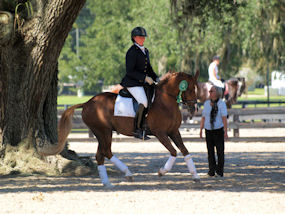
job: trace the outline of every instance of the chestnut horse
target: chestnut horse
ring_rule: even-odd
[[[234,104],[237,102],[237,98],[242,95],[242,94],[245,90],[246,86],[245,79],[244,77],[239,77],[235,78],[232,78],[228,80],[225,81],[226,89],[225,96],[224,96],[227,107],[227,108],[231,108],[232,104]],[[204,103],[208,98],[209,100],[209,92],[211,85],[211,83],[205,82],[199,82],[198,85],[198,89],[197,98],[200,102]]]
[[[190,154],[184,144],[179,131],[182,119],[177,100],[177,96],[181,95],[182,102],[187,104],[193,115],[197,101],[196,97],[197,83],[199,74],[198,70],[194,76],[184,73],[167,73],[161,81],[156,85],[155,98],[149,111],[146,120],[147,125],[152,134],[163,144],[170,153],[170,157],[162,168],[159,169],[158,175],[161,176],[170,171],[176,159],[177,153],[170,140],[171,139],[181,152],[183,156],[189,171],[192,175],[194,181],[199,181],[199,175],[197,174],[195,166]],[[109,181],[106,169],[104,165],[104,159],[107,158],[124,173],[127,179],[132,180],[132,174],[126,165],[116,157],[113,154],[111,150],[112,136],[112,131],[116,131],[121,134],[129,136],[133,136],[133,128],[134,118],[130,117],[122,117],[114,116],[114,107],[117,94],[108,92],[104,92],[95,96],[85,103],[75,105],[69,108],[63,113],[59,123],[59,138],[67,138],[72,126],[72,119],[75,109],[82,108],[82,118],[84,122],[94,134],[98,141],[98,147],[96,155],[96,159],[98,166],[98,171],[102,184],[107,187],[113,187]],[[181,91],[180,82],[184,82],[184,89]]]

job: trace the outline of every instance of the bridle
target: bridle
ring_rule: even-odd
[[[185,96],[185,92],[183,92],[182,95],[182,103],[186,105],[187,105],[187,106],[192,104],[193,105],[197,104],[197,99],[193,100],[187,100]]]
[[[181,96],[182,96],[182,102],[185,106],[186,104],[187,109],[191,116],[191,117],[193,116],[196,109],[198,110],[196,103],[197,105],[197,99],[193,100],[188,100],[186,99],[184,91]]]
[[[197,99],[193,100],[187,100],[185,94],[186,91],[184,91],[184,93],[183,91],[181,95],[182,99],[182,103],[187,106],[191,107],[195,105],[196,103],[197,105]],[[161,92],[166,94],[176,100],[177,99],[177,95],[174,95],[164,90],[161,90]]]

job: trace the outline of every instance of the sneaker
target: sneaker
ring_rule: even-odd
[[[214,172],[208,172],[208,174],[207,172],[208,176],[212,177],[216,175],[215,174]]]
[[[218,178],[219,177],[223,177],[223,174],[221,173],[217,173]]]

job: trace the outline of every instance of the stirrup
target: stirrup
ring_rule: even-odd
[[[147,136],[145,132],[146,131],[144,131],[140,129],[136,129],[133,133],[134,137],[137,138],[144,140],[148,140],[151,138]]]
[[[152,139],[146,135],[146,131],[144,129],[143,131],[143,140],[147,140]]]

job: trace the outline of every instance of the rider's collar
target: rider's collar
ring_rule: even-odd
[[[144,54],[146,54],[145,51],[146,48],[143,46],[138,45],[140,44],[134,43],[137,47],[139,47]]]
[[[133,43],[136,45],[141,49],[145,49],[145,47],[143,46],[141,46],[137,43]]]

